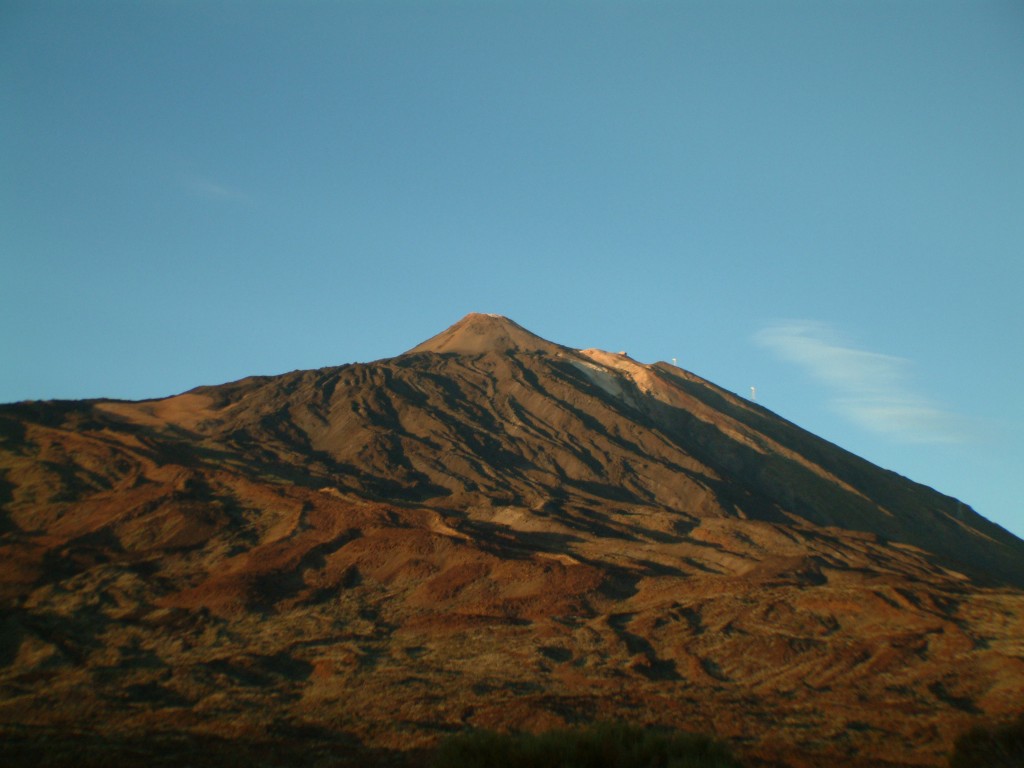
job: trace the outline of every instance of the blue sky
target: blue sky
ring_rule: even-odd
[[[677,358],[680,365],[742,395],[755,385],[759,403],[857,454],[958,498],[1019,535],[1024,535],[1024,308],[1024,4],[1015,1],[655,2],[60,2],[9,0],[0,7],[0,400],[166,396],[201,384],[393,356],[474,311],[503,313],[548,339],[572,346],[625,350],[644,363]]]

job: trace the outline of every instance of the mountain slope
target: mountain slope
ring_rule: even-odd
[[[458,509],[473,505],[525,507],[565,526],[594,531],[602,519],[611,530],[631,531],[639,525],[671,537],[706,518],[742,518],[782,524],[833,526],[919,547],[939,566],[1024,585],[1024,543],[951,498],[880,469],[687,372],[666,364],[640,365],[627,357],[591,350],[577,352],[544,341],[504,318],[473,314],[437,336],[396,359],[207,388],[154,405],[98,404],[95,411],[141,425],[156,416],[204,437],[208,445],[260,461],[299,466],[339,488],[374,498],[416,500]]]
[[[756,758],[808,765],[841,755],[847,765],[936,765],[955,731],[977,718],[1013,712],[1024,693],[1024,543],[955,500],[886,472],[677,367],[639,364],[624,355],[556,346],[500,316],[472,315],[405,354],[379,362],[249,379],[147,402],[26,403],[0,407],[0,594],[4,612],[0,664],[0,722],[263,733],[270,727],[308,727],[357,737],[372,747],[415,746],[454,726],[540,727],[602,716],[698,727],[733,739]]]

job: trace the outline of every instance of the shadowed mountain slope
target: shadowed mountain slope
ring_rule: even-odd
[[[796,766],[841,756],[845,765],[937,765],[956,731],[983,716],[1012,712],[1024,694],[1024,543],[958,501],[860,459],[761,408],[671,364],[640,365],[626,355],[558,346],[499,316],[474,314],[401,356],[370,363],[252,378],[159,400],[22,403],[0,407],[0,606],[0,724],[78,725],[128,732],[172,729],[236,734],[309,726],[377,748],[426,745],[442,730],[469,726],[537,728],[604,716],[716,731],[758,760]]]

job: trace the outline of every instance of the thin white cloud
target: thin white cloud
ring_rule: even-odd
[[[832,328],[824,323],[809,321],[791,321],[767,326],[754,335],[755,342],[776,354],[779,358],[796,364],[827,385],[832,392],[831,404],[842,415],[863,428],[899,441],[921,443],[958,442],[965,437],[962,420],[912,389],[912,363],[907,359],[855,348],[843,342]]]
[[[193,175],[182,175],[179,182],[187,191],[194,195],[208,200],[223,201],[239,201],[247,199],[245,193],[238,189],[218,182],[209,178]]]

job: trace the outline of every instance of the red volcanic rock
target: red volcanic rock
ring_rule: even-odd
[[[624,355],[553,345],[501,316],[474,314],[401,356],[373,363],[253,378],[160,400],[26,403],[0,406],[0,734],[21,739],[29,729],[73,729],[111,739],[293,739],[374,749],[416,750],[457,728],[539,729],[604,718],[716,733],[760,765],[941,766],[955,736],[975,724],[1016,714],[1024,697],[1024,543],[957,501],[871,464],[684,370],[662,363],[643,365]]]

